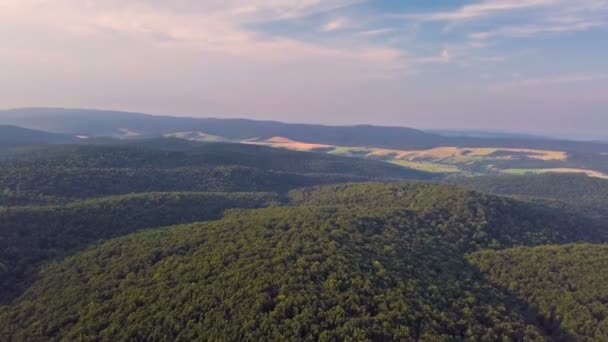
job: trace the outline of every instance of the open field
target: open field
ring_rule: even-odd
[[[436,173],[456,173],[463,172],[459,168],[453,165],[447,165],[429,162],[419,162],[404,160],[392,160],[391,163],[418,170]]]
[[[367,157],[373,158],[416,161],[421,160],[443,161],[450,163],[464,162],[478,160],[484,158],[490,158],[500,160],[509,160],[517,158],[526,158],[547,161],[565,161],[567,158],[567,153],[560,151],[539,150],[529,149],[495,148],[473,148],[451,147],[440,147],[424,150],[401,150],[361,147],[352,147],[318,144],[296,141],[283,137],[274,137],[264,140],[253,140],[243,141],[243,143],[248,143],[278,147],[296,150],[311,151],[322,149],[327,149],[329,153],[338,154],[354,154],[358,155],[363,154]]]
[[[402,150],[362,147],[337,146],[302,142],[283,137],[274,137],[264,140],[252,140],[242,141],[242,143],[254,144],[301,151],[316,151],[339,155],[363,157],[383,160],[392,163],[421,170],[435,172],[461,172],[461,165],[494,160],[500,161],[521,160],[521,159],[542,161],[566,161],[568,157],[567,152],[544,150],[501,148],[472,148],[450,147],[440,147],[424,150]]]
[[[538,150],[528,149],[494,148],[473,148],[451,147],[439,147],[431,149],[416,151],[399,151],[399,159],[404,159],[413,160],[420,159],[445,160],[462,161],[473,160],[481,158],[488,158],[510,160],[518,157],[522,157],[547,161],[556,160],[563,161],[567,159],[567,153],[559,151]]]
[[[292,140],[288,138],[282,137],[274,137],[261,141],[253,140],[249,140],[241,141],[242,143],[260,145],[269,146],[279,148],[284,148],[292,150],[303,151],[311,151],[319,149],[328,149],[335,148],[334,146],[328,145],[309,143],[301,142]]]
[[[608,179],[608,175],[597,171],[584,169],[570,168],[548,168],[546,169],[510,169],[502,170],[502,172],[512,174],[521,174],[519,175],[528,174],[553,173],[583,173],[591,177],[601,178]]]
[[[325,153],[337,155],[375,159],[418,170],[437,173],[460,173],[472,175],[478,174],[497,173],[521,174],[550,172],[561,173],[583,173],[591,177],[608,178],[608,174],[587,168],[578,168],[569,162],[569,156],[567,152],[561,151],[519,148],[473,148],[449,146],[432,148],[423,150],[405,150],[352,146],[339,146],[298,141],[286,137],[276,136],[266,139],[259,138],[237,141],[230,140],[223,137],[207,134],[203,132],[182,132],[171,134],[167,136],[199,141],[216,142],[221,141],[266,146],[291,150]]]

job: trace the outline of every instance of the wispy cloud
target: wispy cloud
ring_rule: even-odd
[[[472,33],[469,37],[476,40],[483,40],[498,37],[532,37],[541,34],[575,32],[584,31],[595,28],[607,26],[608,22],[598,21],[581,21],[561,25],[547,24],[512,26],[501,27],[490,31]]]
[[[402,54],[398,50],[363,42],[348,46],[330,45],[288,37],[260,35],[247,26],[262,21],[278,21],[331,11],[361,1],[355,0],[304,0],[300,1],[224,0],[199,1],[189,0],[177,2],[152,2],[141,0],[96,2],[75,0],[57,0],[51,4],[35,0],[5,0],[0,6],[0,20],[17,17],[26,18],[34,24],[83,36],[102,36],[106,34],[127,35],[138,41],[148,41],[171,47],[223,53],[255,59],[280,60],[334,59],[368,63],[380,62],[391,67],[403,67]],[[323,30],[328,32],[342,29],[349,25],[347,18],[339,18],[324,25]]]
[[[463,6],[455,10],[449,11],[434,12],[411,15],[410,17],[421,21],[463,21],[486,17],[512,11],[549,6],[561,2],[558,0],[487,0],[485,1]]]
[[[393,28],[382,28],[380,29],[374,29],[361,31],[357,33],[357,35],[367,37],[371,37],[378,36],[395,32],[397,30]]]
[[[561,85],[575,83],[599,81],[608,79],[608,74],[602,73],[580,73],[578,74],[569,74],[537,78],[525,78],[518,75],[515,80],[497,84],[491,86],[489,90],[504,90],[525,87],[536,87],[554,85]]]
[[[320,30],[323,32],[330,32],[342,30],[351,26],[351,24],[348,19],[342,18],[338,18],[330,21],[322,25]]]
[[[485,0],[476,2],[451,10],[422,13],[405,16],[421,23],[430,22],[438,22],[446,25],[443,32],[453,32],[454,27],[459,27],[460,32],[467,31],[470,27],[479,27],[481,23],[485,29],[464,33],[470,41],[468,46],[476,48],[487,47],[489,39],[506,37],[523,38],[528,38],[546,34],[563,34],[575,32],[582,32],[594,29],[608,27],[608,0]],[[475,26],[470,23],[476,21]]]
[[[433,63],[449,63],[451,60],[451,56],[448,50],[444,48],[439,55],[427,57],[421,57],[414,60],[418,63],[424,64]]]

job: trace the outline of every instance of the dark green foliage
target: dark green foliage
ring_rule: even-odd
[[[509,193],[544,203],[521,202],[444,185],[421,183],[373,183],[320,186],[298,190],[294,188],[332,183],[374,180],[429,179],[429,174],[374,161],[235,144],[203,144],[171,139],[133,141],[91,140],[89,145],[27,147],[0,151],[0,221],[0,302],[0,341],[89,340],[310,340],[337,341],[360,340],[437,340],[528,341],[577,336],[604,337],[604,332],[584,323],[584,331],[555,323],[558,311],[550,308],[548,317],[538,289],[533,295],[496,284],[510,271],[507,266],[490,281],[465,256],[480,250],[563,243],[606,241],[606,224],[578,214],[599,213],[603,198],[600,183],[580,188],[577,181],[556,192],[553,181],[519,185],[530,193]],[[604,297],[592,295],[565,306],[558,314],[577,316],[581,306],[595,310],[606,302]],[[227,208],[228,212],[218,221],[162,228],[158,227],[220,218]],[[576,202],[588,210],[554,210]],[[580,262],[564,273],[577,278]],[[258,192],[267,191],[273,193],[200,193],[196,191]],[[93,199],[104,195],[130,195]],[[582,277],[592,282],[603,278]],[[537,286],[532,279],[526,288]]]
[[[283,192],[298,187],[339,182],[376,179],[428,179],[429,174],[376,161],[235,144],[204,144],[162,139],[160,140],[105,146],[92,145],[54,146],[19,149],[5,155],[0,167],[0,189],[6,189],[12,193],[12,197],[0,198],[6,204],[17,204],[47,202],[53,198],[82,198],[139,192],[168,191],[264,191]]]
[[[549,215],[531,205],[439,185],[407,183],[397,184],[372,183],[322,187],[290,193],[294,207],[276,207],[254,210],[233,210],[220,221],[143,232],[112,240],[45,268],[40,280],[0,315],[0,332],[18,340],[36,338],[44,339],[167,340],[421,340],[543,340],[544,331],[535,326],[535,314],[515,298],[493,286],[466,260],[465,253],[488,247],[576,241],[583,238],[581,227],[559,215]]]
[[[28,170],[14,169],[0,175],[0,188],[5,187],[15,195],[4,202],[11,205],[85,198],[143,192],[155,192],[186,191],[208,192],[247,191],[245,192],[270,191],[283,192],[296,187],[327,183],[335,183],[357,179],[358,178],[338,175],[315,175],[283,173],[236,166],[224,166],[220,167],[205,167],[170,169],[152,168],[117,169],[113,168],[94,169],[86,168],[37,168]]]
[[[526,335],[539,338],[539,330],[525,323],[516,302],[479,280],[479,276],[436,230],[421,224],[415,214],[398,210],[362,209],[355,211],[336,208],[300,207],[266,209],[253,212],[234,213],[219,222],[179,227],[163,231],[150,231],[114,240],[46,268],[42,279],[23,297],[0,317],[0,331],[16,338],[60,338],[68,340],[95,338],[110,340],[300,340],[393,340],[475,338],[487,341],[521,338]]]
[[[579,341],[608,341],[608,245],[575,244],[562,246],[543,246],[532,248],[517,248],[500,251],[481,251],[470,256],[470,261],[487,274],[491,280],[526,300],[543,315],[538,324],[554,334],[554,339],[567,337]],[[562,331],[561,337],[558,329]]]
[[[397,206],[417,211],[436,228],[442,229],[445,237],[466,248],[490,247],[497,248],[523,244],[541,244],[555,242],[563,243],[573,241],[605,241],[608,237],[608,223],[598,222],[575,215],[566,214],[547,207],[474,192],[459,188],[428,183],[410,183],[375,184],[371,183],[325,186],[290,192],[293,203],[299,204],[385,207]]]
[[[0,125],[0,148],[34,145],[53,144],[61,144],[76,143],[78,139],[70,136],[23,128],[14,126]]]
[[[568,162],[575,167],[577,167],[595,170],[601,171],[608,174],[608,151],[603,151],[603,153],[586,153],[582,152],[578,153],[569,153]]]
[[[227,165],[258,168],[295,173],[333,173],[354,174],[360,176],[389,176],[396,177],[405,175],[404,171],[410,171],[420,175],[424,174],[398,166],[379,162],[317,153],[300,152],[253,145],[224,143],[198,143],[174,139],[157,139],[155,140],[131,141],[124,143],[117,142],[103,145],[80,145],[46,146],[16,149],[13,153],[5,156],[6,161],[21,166],[42,166],[53,167],[62,166],[74,168],[148,168],[155,167],[170,168],[223,166]]]
[[[68,255],[85,246],[97,241],[127,234],[143,228],[156,227],[219,218],[224,210],[230,208],[254,208],[264,206],[277,200],[276,195],[261,193],[149,193],[106,198],[84,201],[62,206],[38,207],[18,207],[0,210],[0,269],[0,303],[5,303],[16,296],[36,278],[38,268],[42,262]]]
[[[541,175],[493,176],[451,178],[446,182],[479,191],[493,194],[515,196],[519,198],[539,201],[557,207],[568,210],[581,212],[588,215],[608,218],[608,180],[600,179],[577,174],[563,174],[550,173]]]

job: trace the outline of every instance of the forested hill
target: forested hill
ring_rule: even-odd
[[[172,225],[220,218],[224,211],[231,208],[257,208],[267,206],[279,200],[277,195],[268,193],[190,193],[155,193],[135,194],[88,200],[64,205],[23,207],[0,209],[0,304],[6,303],[20,295],[35,279],[41,265],[45,262],[67,256],[91,244],[95,244],[102,240],[129,234],[140,229]]]
[[[431,174],[377,161],[312,153],[290,151],[250,145],[197,143],[167,139],[127,142],[99,145],[70,145],[21,148],[4,153],[0,159],[0,203],[19,205],[31,203],[45,203],[65,200],[142,192],[193,191],[259,191],[284,192],[297,187],[349,181],[411,179],[431,179]]]
[[[275,136],[286,137],[296,141],[343,146],[359,146],[404,149],[423,149],[442,146],[477,147],[526,148],[563,151],[599,153],[608,152],[608,144],[548,139],[539,139],[504,137],[489,137],[445,136],[405,127],[389,127],[365,125],[349,126],[330,126],[310,124],[296,124],[268,121],[260,121],[239,119],[193,118],[148,115],[139,113],[80,109],[48,108],[25,108],[19,109],[0,111],[0,124],[9,124],[55,132],[95,137],[104,136],[157,137],[168,133],[198,131],[235,140],[241,140],[257,138],[267,139]]]
[[[445,181],[470,188],[426,182],[444,178],[378,161],[228,143],[199,143],[175,139],[132,140],[88,139],[85,144],[26,146],[0,149],[0,341],[104,340],[257,340],[375,340],[448,340],[511,341],[600,340],[604,339],[608,293],[599,284],[607,272],[602,244],[608,241],[605,181],[572,175],[466,178],[450,178]],[[546,244],[575,244],[564,247],[537,247]],[[564,298],[555,297],[564,290]]]
[[[459,221],[451,221],[445,226],[441,226],[446,238],[454,238],[453,243],[474,244],[466,248],[473,248],[481,246],[497,248],[513,245],[530,244],[543,244],[552,241],[566,242],[571,241],[608,241],[608,222],[586,218],[585,216],[562,212],[541,204],[527,203],[506,198],[483,194],[455,187],[426,183],[408,182],[404,183],[382,183],[343,184],[314,187],[290,192],[291,201],[296,205],[363,207],[398,207],[413,210],[432,219],[458,218]]]
[[[524,199],[539,200],[547,204],[568,210],[574,210],[588,215],[599,216],[608,219],[608,180],[590,177],[578,174],[550,174],[534,175],[463,177],[451,178],[447,180],[448,183],[491,194],[515,196]]]
[[[50,167],[63,166],[85,168],[174,168],[236,166],[265,169],[273,171],[308,174],[344,174],[362,177],[371,177],[404,178],[409,176],[423,178],[430,176],[422,172],[377,161],[316,153],[292,151],[252,145],[228,143],[200,143],[168,138],[164,139],[141,140],[122,142],[116,142],[109,144],[46,146],[18,149],[13,153],[5,153],[4,161],[18,165],[41,165]]]
[[[76,143],[79,139],[67,135],[51,133],[13,126],[3,125],[0,124],[0,148],[35,145],[52,144],[61,144]]]
[[[489,276],[492,281],[524,299],[541,313],[543,318],[539,323],[546,331],[562,331],[562,338],[574,341],[608,341],[608,245],[577,244],[561,246],[543,246],[532,248],[517,248],[500,251],[485,251],[473,254],[469,259]]]
[[[439,185],[407,183],[395,184],[368,183],[323,187],[291,192],[289,205],[252,210],[233,210],[221,220],[142,232],[111,240],[44,268],[40,279],[18,300],[0,311],[0,334],[16,340],[33,339],[177,340],[436,340],[541,340],[563,336],[561,329],[548,330],[537,322],[543,316],[508,292],[488,281],[467,261],[466,254],[480,249],[581,241],[602,241],[585,221],[534,205]]]

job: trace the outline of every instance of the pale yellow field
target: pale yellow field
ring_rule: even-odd
[[[328,145],[309,143],[301,142],[292,140],[288,138],[282,137],[273,137],[267,140],[259,141],[254,141],[250,140],[242,141],[242,143],[268,146],[293,150],[302,151],[311,151],[316,149],[327,148],[332,148],[335,146]]]
[[[403,150],[357,147],[343,147],[321,144],[307,143],[293,140],[283,137],[273,137],[269,139],[261,141],[243,141],[246,143],[265,145],[303,151],[309,151],[323,148],[327,149],[334,148],[337,153],[347,154],[351,151],[362,152],[368,152],[367,157],[386,157],[390,156],[394,159],[399,160],[427,160],[451,162],[464,162],[483,158],[487,158],[495,152],[506,152],[506,156],[497,156],[491,158],[498,159],[512,159],[507,153],[523,154],[530,158],[548,161],[556,160],[562,161],[567,159],[567,153],[559,151],[524,149],[500,148],[471,148],[449,147],[440,147],[424,150]]]
[[[567,152],[546,150],[503,148],[480,148],[440,147],[423,150],[403,150],[361,147],[355,147],[337,146],[302,142],[278,136],[263,140],[254,139],[245,141],[241,143],[255,144],[301,151],[309,151],[325,149],[327,153],[350,156],[364,156],[370,158],[381,159],[396,164],[412,168],[433,172],[461,172],[459,166],[468,163],[484,160],[509,160],[523,156],[544,161],[566,161],[568,157]],[[543,172],[583,172],[594,177],[608,177],[598,172],[592,170],[572,169],[563,168],[559,169],[539,169]],[[518,173],[515,168],[507,172]],[[498,151],[501,155],[492,155]],[[534,172],[533,170],[519,172]]]
[[[456,173],[463,172],[459,168],[453,165],[448,165],[436,163],[428,162],[419,162],[404,160],[393,160],[389,162],[394,164],[399,165],[413,169],[429,172],[436,173]]]
[[[548,168],[546,169],[510,169],[504,170],[501,172],[512,174],[524,174],[531,173],[535,174],[544,173],[581,173],[585,174],[590,177],[594,177],[599,178],[608,179],[608,175],[597,171],[585,169],[569,168]]]
[[[529,149],[495,148],[471,148],[449,147],[438,147],[426,150],[400,151],[397,159],[406,159],[410,160],[423,159],[431,159],[437,161],[451,159],[455,161],[461,161],[479,158],[487,158],[494,153],[501,152],[521,154],[525,154],[529,158],[547,161],[555,160],[562,161],[567,159],[567,153],[560,151],[539,150]],[[512,159],[507,155],[505,156],[491,157],[495,159]]]
[[[567,160],[567,153],[560,151],[525,149],[499,148],[471,148],[449,147],[439,147],[425,150],[399,150],[387,149],[369,148],[369,152],[368,157],[386,157],[391,156],[393,159],[414,161],[419,160],[430,160],[439,162],[454,163],[460,163],[484,158],[501,159],[513,159],[513,156],[509,156],[508,153],[523,155],[529,158],[547,161],[563,161]],[[497,152],[505,152],[504,156],[490,156]]]

